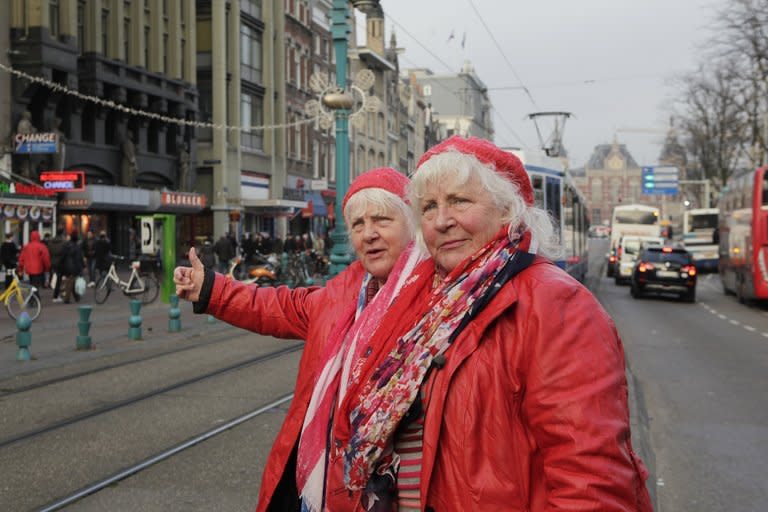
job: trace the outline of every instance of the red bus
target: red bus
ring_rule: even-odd
[[[719,203],[720,212],[718,233],[719,237],[719,273],[725,293],[735,293],[741,302],[748,300],[768,300],[768,201],[768,167],[762,167],[752,171],[736,173],[731,177],[721,195]]]

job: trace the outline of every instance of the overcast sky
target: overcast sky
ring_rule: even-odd
[[[489,89],[495,111],[496,144],[507,146],[539,147],[534,124],[526,118],[530,112],[562,110],[575,114],[566,125],[564,142],[570,156],[570,167],[583,166],[596,144],[612,142],[614,134],[625,144],[640,165],[656,163],[669,119],[669,101],[676,95],[672,79],[681,73],[696,69],[717,8],[726,4],[723,0],[381,0],[386,17],[386,42],[394,27],[399,47],[406,49],[400,60],[400,68],[427,67],[440,74],[459,71],[465,58],[473,63],[476,73]],[[521,90],[492,90],[496,88],[521,86],[521,82],[529,89],[532,99]],[[474,5],[489,28],[489,32],[473,9]],[[663,132],[621,131],[628,128]],[[490,34],[497,40],[503,55],[496,46]],[[465,33],[465,48],[460,46]]]

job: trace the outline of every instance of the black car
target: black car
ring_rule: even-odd
[[[683,248],[663,247],[650,247],[645,249],[636,262],[632,272],[630,294],[637,299],[647,292],[664,293],[677,293],[680,298],[689,302],[695,302],[697,273],[691,254]]]

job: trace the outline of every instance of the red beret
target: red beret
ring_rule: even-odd
[[[355,178],[344,197],[342,205],[342,212],[345,210],[348,200],[356,193],[363,189],[370,188],[379,188],[388,191],[406,201],[406,190],[410,180],[403,174],[392,168],[386,167],[382,167],[369,170]]]
[[[434,156],[452,149],[461,153],[473,155],[482,163],[493,166],[496,172],[518,185],[524,201],[529,205],[533,205],[534,196],[529,177],[520,159],[509,151],[502,150],[489,141],[474,137],[464,138],[457,135],[447,139],[430,148],[420,159],[417,166],[417,170],[428,160]]]

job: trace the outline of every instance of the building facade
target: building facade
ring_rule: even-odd
[[[495,132],[492,121],[492,106],[487,88],[477,75],[470,61],[466,61],[458,74],[437,75],[428,69],[415,69],[408,71],[421,86],[430,114],[430,118],[435,127],[437,139],[442,140],[454,135],[469,136],[492,140]]]
[[[159,212],[192,213],[201,209],[205,199],[190,193],[181,205],[167,204],[167,192],[184,195],[195,178],[195,127],[162,121],[159,116],[184,120],[195,120],[198,102],[195,72],[195,3],[178,0],[159,2],[115,0],[11,0],[10,5],[10,63],[17,71],[44,78],[47,83],[38,83],[14,76],[11,80],[10,124],[14,133],[54,133],[57,151],[49,154],[13,154],[13,174],[27,187],[39,182],[41,171],[81,171],[85,177],[85,191],[59,194],[58,215],[44,230],[51,230],[56,223],[71,231],[108,231],[116,250],[127,254],[137,226],[136,215]],[[113,102],[128,108],[121,110],[97,100]],[[189,223],[181,222],[186,237],[191,235]],[[54,84],[80,96],[51,88]]]

